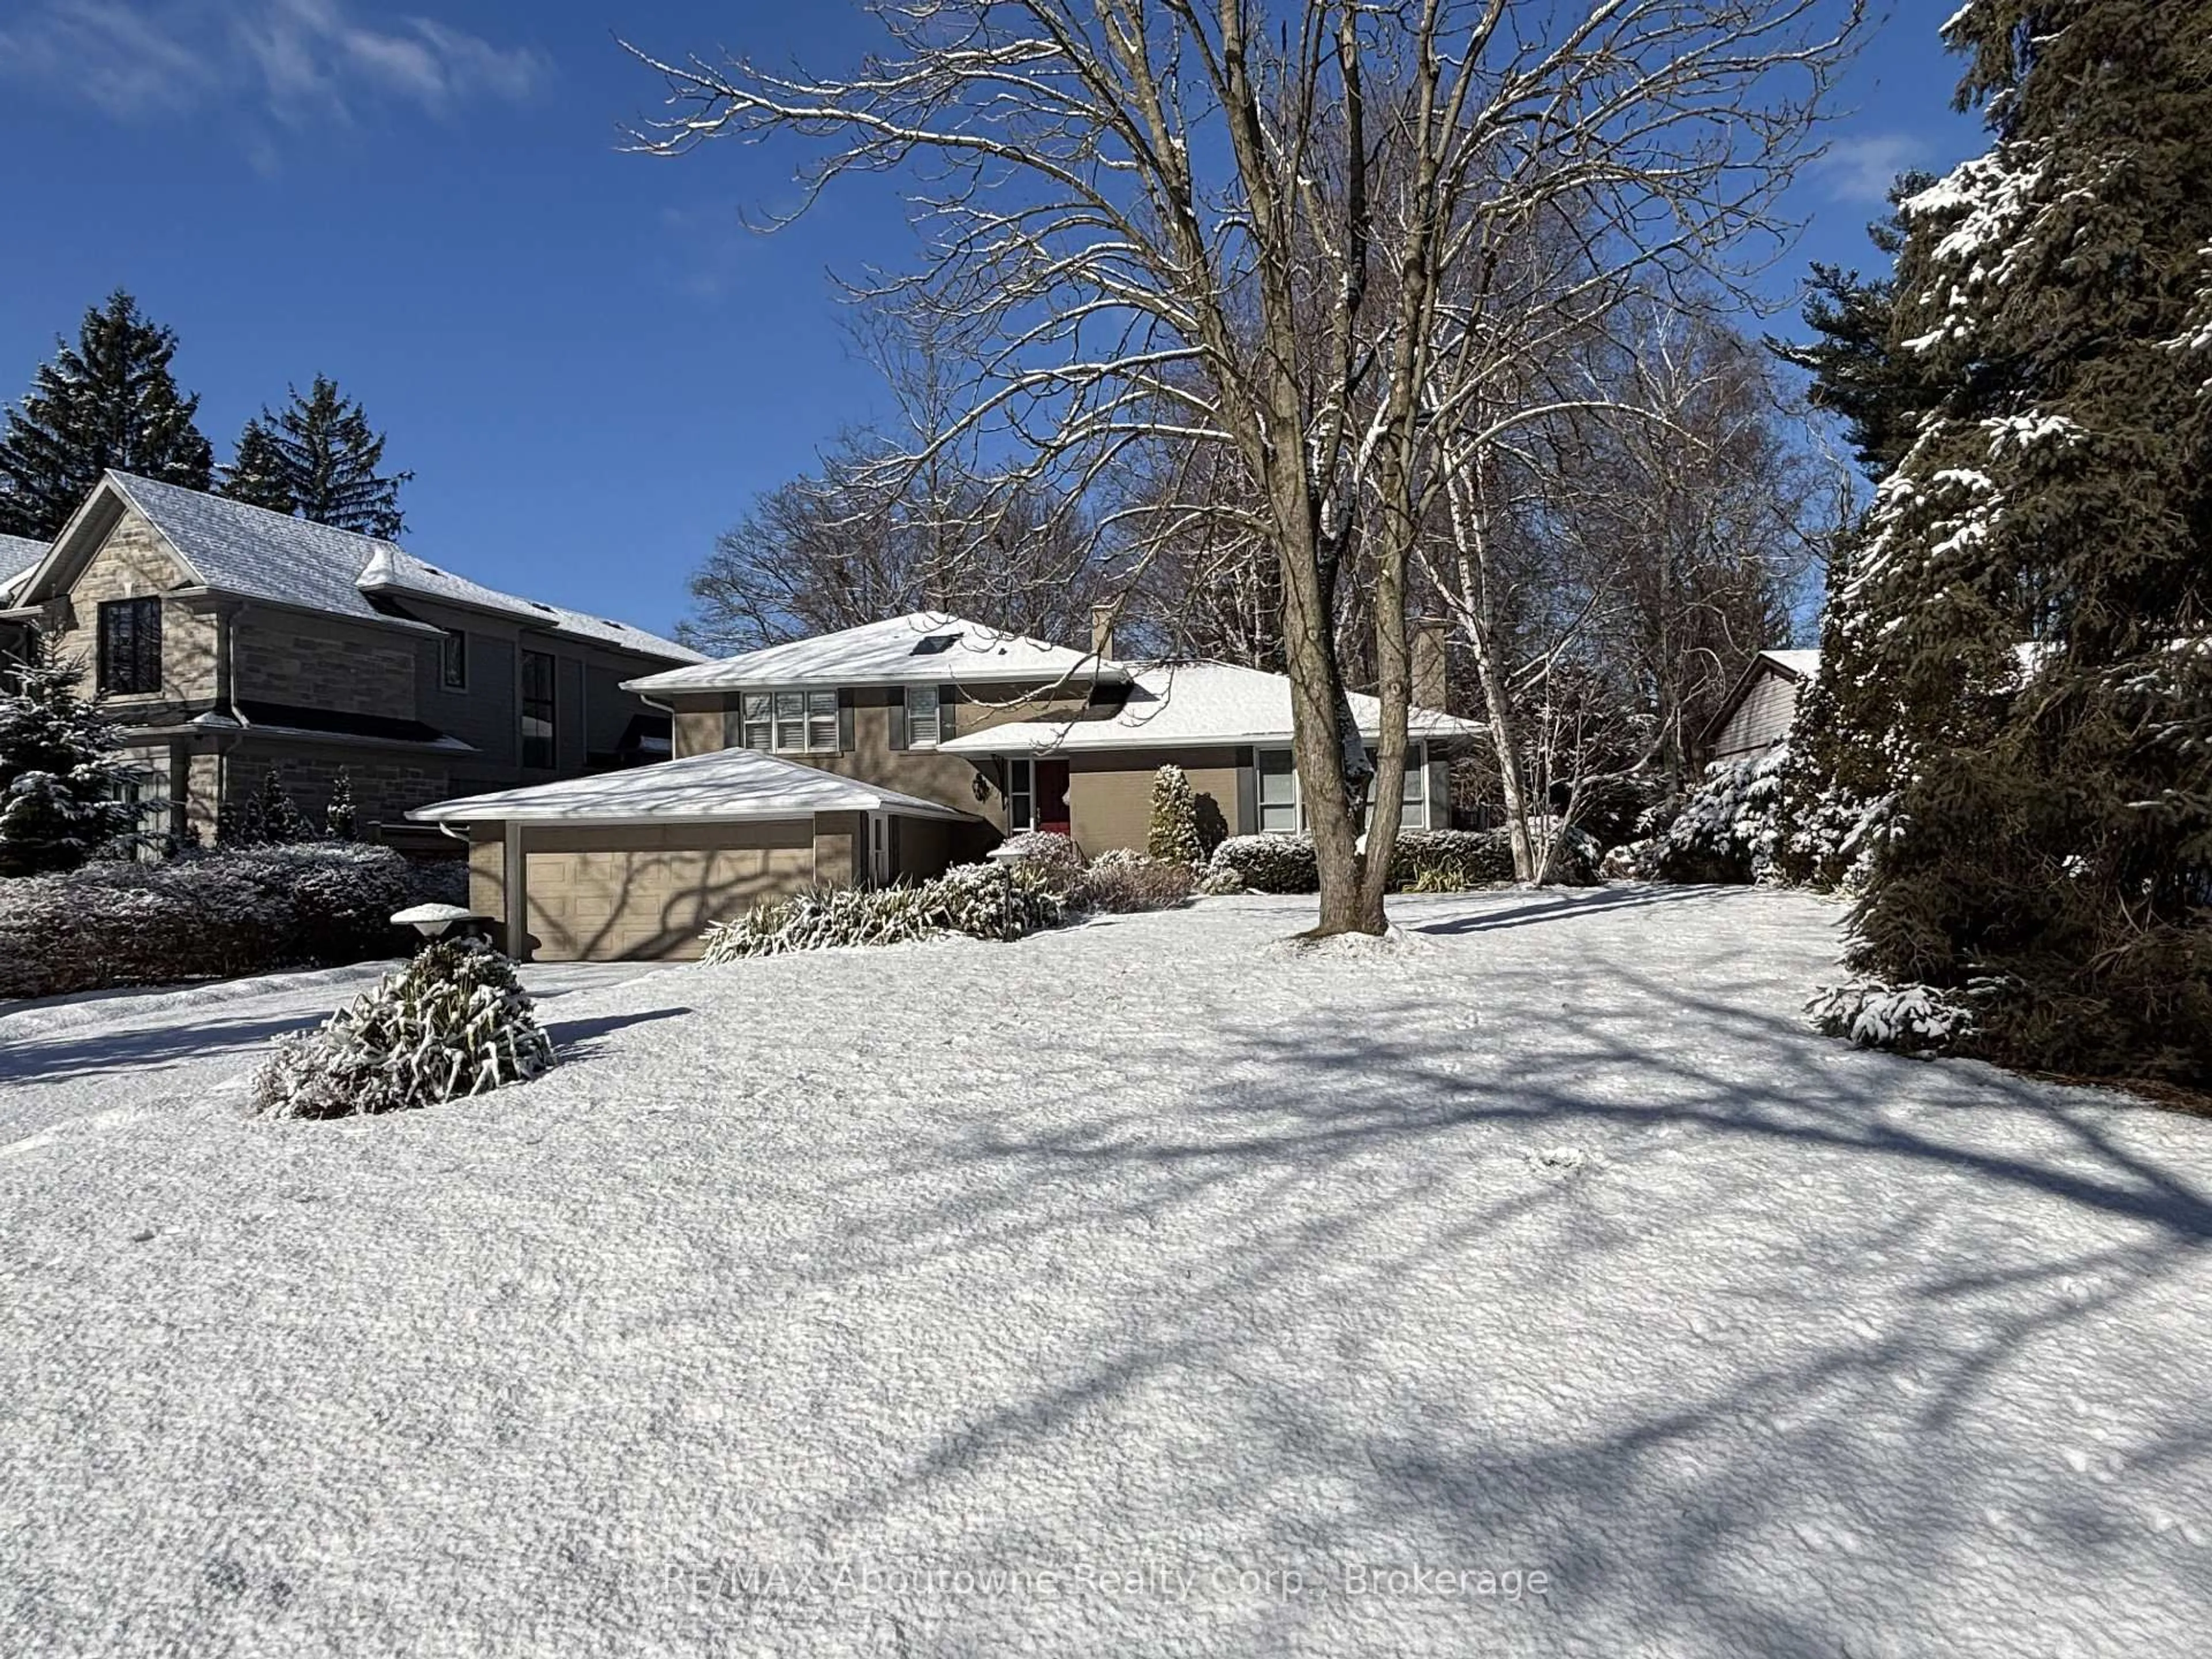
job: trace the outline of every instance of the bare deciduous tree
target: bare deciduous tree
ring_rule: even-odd
[[[785,137],[811,146],[806,199],[845,175],[897,171],[908,185],[924,247],[916,270],[878,283],[964,346],[972,368],[957,412],[916,451],[974,442],[1027,481],[1081,496],[1143,447],[1162,441],[1217,446],[1246,486],[1218,505],[1275,562],[1296,728],[1294,751],[1322,879],[1318,932],[1380,932],[1407,747],[1410,562],[1436,477],[1431,426],[1462,416],[1434,388],[1441,313],[1463,269],[1547,201],[1571,197],[1596,232],[1663,263],[1695,264],[1755,225],[1807,144],[1818,101],[1860,13],[1857,0],[878,0],[884,49],[842,76],[771,71],[751,61],[647,61],[666,78],[676,112],[640,141],[665,155],[717,138]],[[1371,762],[1350,710],[1339,653],[1339,621],[1355,570],[1368,614],[1382,726]]]

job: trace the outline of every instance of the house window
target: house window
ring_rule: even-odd
[[[1290,834],[1308,829],[1291,750],[1263,749],[1256,753],[1260,829],[1262,833]],[[1429,827],[1425,744],[1416,744],[1408,747],[1401,796],[1401,827],[1422,830]],[[1364,822],[1371,822],[1371,805],[1364,815]]]
[[[1006,794],[1008,832],[1012,833],[1027,830],[1034,827],[1034,775],[1032,761],[1027,758],[1011,758],[1007,763],[1007,780]]]
[[[744,747],[761,752],[789,753],[835,753],[839,748],[838,693],[834,690],[789,690],[744,693],[740,702]]]
[[[159,598],[103,602],[98,608],[98,656],[97,690],[103,694],[137,694],[159,692],[161,688],[161,618]]]
[[[468,637],[465,631],[447,629],[444,633],[441,652],[441,675],[442,686],[447,690],[465,690],[468,683]]]
[[[1259,828],[1262,833],[1291,834],[1304,827],[1297,782],[1291,750],[1260,750],[1256,757],[1258,774]]]
[[[525,767],[550,769],[556,765],[556,723],[555,658],[549,654],[525,650],[521,654],[521,763]]]
[[[909,748],[934,748],[941,739],[940,696],[939,688],[933,684],[908,686],[904,693]]]

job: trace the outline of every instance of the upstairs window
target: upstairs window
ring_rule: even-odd
[[[758,751],[788,754],[838,752],[840,732],[838,698],[836,690],[792,689],[744,693],[740,704],[744,747]]]
[[[155,694],[161,690],[161,615],[159,598],[103,602],[98,608],[97,690],[100,694]]]
[[[527,768],[552,769],[556,765],[556,659],[549,654],[526,650],[521,653],[521,763]]]
[[[914,748],[933,748],[941,741],[940,696],[939,687],[933,685],[910,685],[904,690],[908,746]]]
[[[468,637],[465,631],[447,629],[441,641],[441,678],[442,687],[451,690],[465,690],[468,684]]]

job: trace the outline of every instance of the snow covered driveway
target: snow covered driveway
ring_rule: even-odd
[[[1224,900],[998,947],[962,944],[672,970],[552,1005],[573,1063],[485,1102],[348,1125],[265,1125],[155,1076],[16,1130],[0,1082],[0,1650],[9,1655],[1249,1654],[1905,1655],[2202,1653],[2211,1592],[2212,1124],[1995,1074],[1845,1051],[1803,1031],[1796,1009],[1832,958],[1832,909],[1789,894],[1619,890],[1398,901],[1406,946],[1292,956],[1273,944],[1311,914],[1302,901]]]

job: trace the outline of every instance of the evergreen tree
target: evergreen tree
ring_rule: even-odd
[[[268,844],[291,845],[315,839],[309,822],[293,801],[274,766],[264,772],[261,783],[253,804],[252,818],[258,829],[258,841]]]
[[[280,412],[265,410],[244,428],[222,489],[228,495],[364,535],[395,539],[405,528],[398,491],[413,473],[380,474],[386,439],[369,427],[361,404],[343,398],[336,383],[319,374],[305,398],[291,387],[289,403]]]
[[[178,340],[173,331],[146,321],[130,295],[118,289],[102,307],[87,310],[75,345],[58,340],[55,360],[38,369],[32,389],[0,431],[0,533],[52,540],[109,467],[198,489],[209,487],[212,448],[194,423],[199,399],[181,393],[170,370]]]
[[[1851,965],[1896,987],[1926,986],[1960,1015],[1966,1047],[2003,1061],[2054,1070],[2212,1077],[2212,0],[1972,0],[1947,27],[1948,43],[1971,58],[1960,99],[1983,104],[1995,138],[1991,149],[1907,202],[1888,348],[1924,363],[1931,392],[1909,448],[1877,490],[1863,541],[1833,592],[1822,672],[1836,793],[1871,805],[1866,892],[1852,915]]]
[[[136,827],[137,808],[120,797],[131,769],[116,755],[116,727],[76,692],[82,669],[59,660],[51,643],[40,643],[28,660],[10,660],[0,672],[0,876],[20,876],[72,869]]]
[[[1206,855],[1197,823],[1195,796],[1185,770],[1172,763],[1158,768],[1151,797],[1147,852],[1152,858],[1194,866],[1202,862]]]
[[[342,768],[337,775],[325,810],[325,833],[331,840],[352,841],[356,837],[357,813],[351,789],[349,772]]]
[[[1870,278],[1834,264],[1814,263],[1802,317],[1818,337],[1808,344],[1768,340],[1775,354],[1812,375],[1811,403],[1841,417],[1863,470],[1877,481],[1904,458],[1928,399],[1925,371],[1919,357],[1891,349],[1890,331],[1895,285],[1890,275]],[[1878,252],[1893,264],[1905,242],[1900,204],[1936,183],[1932,175],[1915,171],[1901,173],[1889,192],[1892,215],[1868,227],[1868,235]]]
[[[297,503],[291,489],[284,459],[270,429],[259,416],[248,420],[237,441],[233,459],[218,486],[218,492],[230,498],[289,515],[296,511]]]

